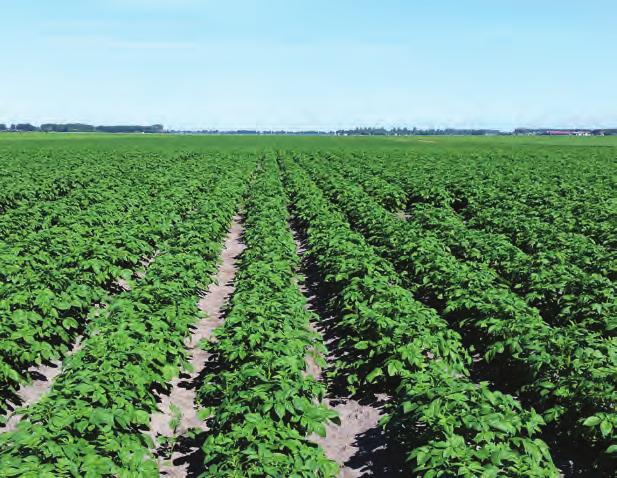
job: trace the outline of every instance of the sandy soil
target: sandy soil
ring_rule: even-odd
[[[131,290],[131,287],[129,283],[126,279],[122,278],[118,278],[115,282],[114,285],[120,289],[121,290],[126,292]]]
[[[23,416],[19,413],[20,408],[30,406],[37,402],[40,398],[50,390],[54,380],[62,371],[62,360],[56,360],[51,363],[29,368],[28,371],[32,374],[33,380],[30,384],[21,386],[17,393],[21,403],[12,405],[18,408],[11,414],[9,414],[8,419],[4,426],[0,426],[0,432],[5,432],[14,430]],[[71,350],[68,352],[67,357],[78,351],[81,347],[82,336],[78,336]]]
[[[222,262],[215,281],[199,301],[199,308],[207,315],[197,323],[186,343],[189,353],[189,361],[193,370],[183,374],[172,380],[170,393],[160,397],[159,413],[153,414],[151,418],[150,433],[154,441],[163,437],[179,437],[192,428],[206,429],[205,423],[198,418],[195,403],[197,385],[195,381],[203,370],[209,355],[197,346],[200,340],[210,338],[214,329],[222,324],[224,306],[234,290],[233,284],[236,268],[235,261],[245,247],[241,241],[242,228],[239,217],[235,216],[222,253]],[[196,452],[197,444],[193,446],[174,447],[170,454],[169,446],[161,445],[156,453],[160,458],[160,466],[161,475],[174,478],[187,476],[190,465],[186,456]],[[175,430],[171,429],[170,422],[174,416],[172,404],[180,410],[181,416]]]
[[[310,439],[324,448],[326,456],[338,463],[341,468],[339,478],[354,478],[373,475],[370,470],[374,466],[376,459],[372,459],[370,455],[374,449],[383,449],[385,444],[379,442],[380,431],[378,422],[382,415],[381,407],[374,404],[363,404],[356,400],[344,397],[340,398],[328,398],[323,402],[340,414],[341,425],[332,424],[326,425],[326,438],[315,435]],[[366,438],[375,435],[370,446]]]
[[[377,459],[374,455],[373,451],[385,449],[385,444],[382,431],[378,423],[382,415],[383,405],[388,397],[381,395],[370,400],[360,401],[344,396],[337,395],[333,390],[329,390],[329,396],[322,402],[338,412],[342,425],[331,423],[326,426],[326,437],[312,435],[309,439],[322,447],[327,457],[337,462],[341,468],[339,478],[354,478],[374,475],[372,471],[375,467]],[[319,315],[321,308],[318,304],[318,299],[304,282],[301,276],[300,290],[308,299],[307,307]],[[306,358],[306,372],[318,379],[322,379],[322,371],[309,353]],[[332,349],[335,338],[325,339],[325,343],[329,350],[326,359],[327,363],[337,358]],[[323,324],[311,323],[311,328],[321,333],[324,328],[324,324],[333,318],[322,316]],[[305,248],[300,238],[297,234],[295,238],[298,252],[302,257],[305,253]]]

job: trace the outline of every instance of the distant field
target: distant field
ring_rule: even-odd
[[[372,476],[556,478],[560,476],[615,477],[617,460],[617,137],[344,137],[45,134],[0,134],[0,476],[51,477],[109,476],[300,477]]]
[[[402,148],[432,148],[455,147],[502,148],[536,146],[602,146],[617,147],[617,136],[597,137],[500,136],[477,137],[467,136],[452,136],[368,137],[261,136],[197,135],[110,134],[100,134],[80,133],[76,134],[48,133],[0,133],[0,147],[23,146],[43,147],[47,144],[73,146],[100,145],[106,147],[159,147],[163,145],[170,148],[195,147],[213,149],[221,148],[225,149],[284,148],[375,148],[379,149]]]

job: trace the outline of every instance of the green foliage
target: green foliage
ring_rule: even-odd
[[[343,216],[329,205],[317,187],[292,160],[283,158],[285,178],[295,213],[306,229],[308,250],[331,290],[330,307],[342,317],[338,324],[342,360],[338,360],[336,373],[347,377],[350,391],[367,388],[385,391],[393,395],[390,413],[383,421],[397,441],[409,449],[410,471],[426,476],[475,476],[491,470],[497,476],[554,477],[558,475],[545,443],[536,437],[544,420],[533,411],[526,410],[511,396],[491,391],[486,383],[476,384],[470,381],[466,367],[470,359],[462,345],[461,339],[435,311],[414,300],[410,292],[402,287],[400,277],[388,263],[378,256],[359,234],[351,231]]]
[[[336,413],[319,404],[325,393],[324,385],[306,373],[306,357],[312,350],[323,351],[324,347],[317,334],[309,329],[310,314],[297,284],[298,255],[289,227],[285,196],[278,175],[278,169],[272,158],[266,158],[260,171],[250,187],[246,205],[244,241],[247,249],[242,254],[235,282],[235,289],[223,326],[215,331],[216,340],[205,345],[216,365],[204,378],[204,383],[199,392],[202,403],[212,414],[208,420],[208,426],[211,431],[202,447],[205,457],[206,477],[260,477],[264,476],[289,477],[335,477],[338,471],[337,465],[325,457],[322,450],[306,438],[313,433],[325,436],[325,422],[338,419]]]
[[[84,332],[88,316],[98,313],[92,306],[104,304],[118,288],[117,279],[134,282],[144,270],[146,259],[152,259],[157,253],[157,244],[174,233],[174,226],[196,207],[195,194],[217,181],[221,166],[216,161],[204,171],[203,182],[186,174],[195,169],[196,158],[185,157],[185,161],[178,163],[179,155],[152,157],[152,164],[144,164],[142,154],[112,156],[100,165],[101,156],[92,151],[82,153],[75,159],[60,151],[54,155],[33,162],[33,171],[23,167],[33,178],[26,185],[20,184],[25,192],[31,183],[33,204],[24,199],[0,216],[0,281],[0,361],[3,369],[0,373],[0,391],[3,399],[29,379],[28,368],[41,362],[62,357],[79,334]],[[49,180],[47,186],[39,186],[40,178]],[[0,410],[6,409],[2,400]]]
[[[190,326],[200,318],[196,295],[210,282],[215,271],[221,245],[246,183],[245,179],[253,163],[249,158],[239,168],[230,168],[231,160],[224,157],[210,165],[200,157],[198,161],[176,157],[177,165],[170,170],[148,207],[155,215],[148,220],[169,232],[152,236],[153,246],[158,252],[143,278],[133,283],[131,289],[106,298],[108,302],[86,325],[82,348],[64,360],[62,373],[55,381],[50,392],[34,405],[24,410],[24,416],[15,431],[0,435],[0,468],[5,476],[159,476],[151,453],[152,441],[143,431],[147,429],[151,414],[157,409],[156,390],[165,390],[170,380],[186,362],[185,340],[190,332]],[[198,175],[187,189],[169,184],[176,172],[189,179],[188,171],[200,169],[206,181],[201,183]],[[32,328],[32,312],[22,311],[17,316]],[[72,305],[64,298],[65,303],[57,304],[61,311]],[[88,263],[85,267],[100,268],[100,264]],[[131,221],[134,227],[145,227]]]
[[[569,261],[565,255],[552,250],[531,254],[525,252],[514,244],[503,234],[475,228],[465,222],[464,216],[455,211],[452,205],[471,201],[466,197],[459,197],[460,184],[450,186],[457,188],[452,191],[431,176],[431,182],[427,183],[426,178],[418,174],[408,174],[406,163],[382,162],[373,158],[369,161],[359,158],[363,164],[340,157],[328,156],[328,162],[335,162],[345,176],[357,183],[376,201],[392,212],[397,212],[403,208],[399,205],[409,203],[407,220],[432,233],[445,245],[457,259],[470,263],[477,262],[496,271],[501,278],[505,280],[511,289],[533,307],[537,308],[544,319],[552,324],[565,325],[574,322],[586,329],[597,330],[609,335],[617,334],[617,291],[613,282],[598,272],[589,273]],[[476,184],[469,194],[482,198],[487,197],[482,185]],[[502,210],[510,211],[510,202],[490,205],[498,215]],[[543,208],[535,207],[534,213],[543,212]],[[508,184],[500,186],[500,191],[507,188]],[[470,213],[465,207],[464,213],[467,217]],[[530,181],[518,180],[525,185]],[[556,204],[550,202],[551,209]]]
[[[558,421],[560,433],[572,438],[583,439],[594,449],[605,449],[617,441],[616,432],[604,433],[597,427],[587,427],[582,424],[585,417],[599,412],[615,416],[615,403],[617,399],[617,343],[614,337],[607,337],[574,323],[558,327],[550,326],[535,308],[529,305],[505,285],[495,271],[480,261],[457,259],[440,238],[421,223],[413,220],[406,221],[388,211],[377,203],[361,188],[340,176],[331,163],[316,157],[304,157],[302,163],[318,181],[324,192],[343,210],[350,221],[384,257],[388,258],[400,273],[406,287],[425,303],[433,305],[484,355],[485,361],[515,366],[520,372],[513,379],[521,381],[520,392],[530,397],[529,402],[539,409],[548,421]]]
[[[313,317],[297,287],[298,259],[288,225],[287,199],[307,238],[306,248],[328,291],[327,309],[337,318],[337,359],[324,373],[347,382],[347,392],[376,391],[392,396],[382,423],[389,435],[407,450],[409,476],[553,477],[558,474],[543,438],[575,443],[594,460],[593,476],[611,476],[617,466],[616,226],[614,143],[602,138],[604,149],[585,146],[587,138],[560,140],[440,138],[421,143],[415,138],[256,138],[108,136],[4,135],[0,140],[0,421],[4,421],[15,391],[30,380],[33,367],[65,356],[62,371],[48,394],[27,409],[16,431],[0,434],[0,476],[48,477],[69,476],[159,476],[147,430],[159,394],[187,363],[185,340],[198,317],[197,294],[211,282],[224,234],[246,188],[246,245],[224,326],[216,331],[216,340],[203,345],[212,355],[198,395],[209,430],[204,441],[204,476],[337,476],[337,467],[309,437],[325,434],[328,422],[339,422],[335,412],[320,404],[326,387],[306,373],[306,356],[324,354],[324,345],[308,323]],[[496,372],[505,383],[476,381],[479,366]],[[282,147],[278,163],[269,155],[257,163],[253,150]],[[83,334],[83,347],[67,358],[67,350]],[[177,428],[180,411],[173,407],[170,427]]]

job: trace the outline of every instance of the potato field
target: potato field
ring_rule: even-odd
[[[617,144],[562,140],[407,138],[180,137],[40,134],[0,140],[0,477],[312,477],[527,478],[617,477]]]

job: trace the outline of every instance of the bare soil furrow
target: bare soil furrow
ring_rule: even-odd
[[[12,431],[16,428],[22,417],[20,410],[25,408],[34,404],[45,394],[51,389],[54,380],[62,371],[63,360],[54,360],[54,361],[29,368],[28,372],[32,378],[32,382],[26,385],[22,385],[15,395],[19,402],[12,405],[14,410],[8,417],[4,426],[0,426],[0,433]],[[81,347],[83,336],[79,335],[74,343],[72,349],[66,354],[65,358],[77,352]]]
[[[326,437],[312,435],[309,439],[323,448],[327,457],[337,462],[340,467],[339,478],[354,478],[378,475],[377,469],[384,469],[382,462],[387,451],[386,441],[378,420],[383,416],[383,407],[389,397],[385,394],[359,399],[341,395],[339,386],[328,382],[328,394],[323,403],[338,413],[341,421],[340,425],[329,422],[326,426]],[[324,300],[320,296],[319,285],[311,283],[311,275],[306,259],[303,240],[299,232],[292,227],[298,253],[303,259],[300,289],[307,299],[307,307],[320,316],[320,322],[311,324],[312,328],[322,335],[329,354],[325,357],[327,364],[337,360],[336,349],[337,338],[331,334],[328,325],[336,319],[329,316],[324,307]],[[306,357],[307,373],[321,380],[325,380],[324,373],[310,354]]]
[[[175,478],[188,476],[191,465],[191,458],[198,450],[198,444],[187,441],[187,432],[194,429],[206,430],[205,422],[199,419],[196,403],[197,379],[205,367],[209,354],[198,346],[200,341],[210,339],[214,329],[222,325],[224,318],[224,308],[234,290],[233,281],[236,271],[236,261],[244,248],[241,238],[243,230],[239,216],[235,216],[221,255],[221,264],[215,281],[199,301],[198,306],[204,313],[204,318],[194,325],[191,335],[187,338],[186,345],[189,351],[189,361],[192,370],[186,372],[171,381],[171,388],[169,394],[160,396],[159,412],[152,415],[149,433],[155,442],[159,444],[155,454],[159,457],[159,468],[162,475]]]

